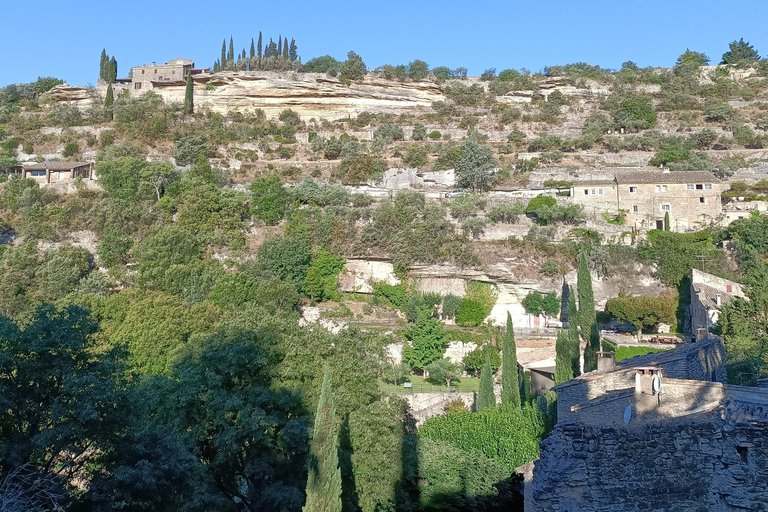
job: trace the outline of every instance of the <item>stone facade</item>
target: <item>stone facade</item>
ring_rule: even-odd
[[[196,74],[209,73],[210,69],[196,69],[193,61],[186,59],[178,58],[159,65],[153,62],[147,66],[137,66],[132,68],[131,75],[130,91],[132,96],[139,96],[149,90],[153,90],[158,83],[165,84],[180,83],[185,82],[189,73]]]
[[[692,332],[697,332],[698,328],[708,330],[717,323],[722,306],[736,298],[747,298],[739,283],[715,276],[692,268],[691,273],[691,303],[687,310],[686,327]]]
[[[91,179],[93,171],[93,164],[86,162],[64,162],[52,161],[50,162],[35,163],[21,168],[22,178],[28,178],[33,180],[42,185],[47,185],[61,183],[69,183],[78,178],[85,180]]]
[[[571,196],[575,203],[609,213],[626,212],[625,224],[640,229],[663,229],[665,216],[669,214],[670,230],[678,232],[692,231],[719,219],[721,212],[721,183],[713,174],[703,171],[683,171],[675,172],[654,170],[618,171],[612,180],[587,181],[574,183],[571,189]]]

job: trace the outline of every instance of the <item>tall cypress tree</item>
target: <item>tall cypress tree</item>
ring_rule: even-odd
[[[493,373],[490,362],[489,356],[487,356],[481,371],[479,390],[476,405],[476,411],[480,412],[485,409],[495,407],[496,401],[494,391]]]
[[[111,82],[107,88],[105,100],[104,104],[105,108],[109,108],[113,106],[114,100],[114,94]]]
[[[326,369],[323,381],[315,419],[309,457],[309,470],[306,491],[306,502],[303,512],[341,512],[342,508],[341,496],[342,492],[341,474],[338,459],[338,453],[339,431],[335,416],[330,377],[330,372]]]
[[[262,57],[262,35],[261,30],[259,33],[257,45],[257,55],[259,59],[260,61]]]
[[[580,343],[579,336],[578,313],[576,302],[576,294],[572,286],[569,288],[568,311],[568,336],[570,356],[571,358],[572,374],[575,378],[581,374],[580,363]]]
[[[509,312],[507,316],[506,330],[502,344],[502,388],[501,395],[502,403],[506,404],[509,403],[519,408],[521,404],[519,388],[519,381],[516,352],[516,346],[512,320]]]
[[[254,40],[252,37],[249,54],[249,58],[252,59],[255,57],[255,49]]]
[[[288,42],[287,38],[283,40],[282,57],[288,59],[289,55],[289,49]]]
[[[194,110],[194,99],[193,101],[194,91],[192,78],[192,74],[190,71],[187,76],[184,105],[184,113],[188,115],[192,114]]]
[[[117,75],[117,62],[114,56],[112,56],[109,61],[108,66],[108,73],[107,82],[111,83],[115,82]]]
[[[297,52],[297,44],[296,46],[295,41],[292,37],[289,49],[288,56],[290,61],[296,61],[298,57]]]
[[[597,353],[599,350],[599,333],[596,340],[596,312],[594,302],[594,298],[591,275],[589,271],[586,254],[583,250],[580,254],[579,266],[577,276],[577,285],[579,304],[579,322],[581,330],[581,335],[583,339],[588,341],[584,354],[584,372],[589,372],[597,369]]]
[[[573,378],[573,370],[572,368],[570,339],[566,330],[560,329],[557,334],[556,347],[556,365],[554,377],[555,384],[560,384]]]
[[[224,67],[227,61],[226,46],[226,39],[224,39],[222,43],[221,56],[220,65]]]
[[[279,37],[277,45],[277,52],[276,56],[280,57],[281,56],[282,48],[282,38],[280,34]]]
[[[107,79],[107,68],[109,61],[107,54],[105,49],[103,49],[101,54],[100,61],[100,71],[99,78],[106,81]]]
[[[664,224],[664,230],[666,231],[670,231],[670,216],[668,210],[666,213],[665,211]]]
[[[234,55],[235,57],[234,50],[233,40],[232,36],[230,37],[229,48],[227,58],[228,61],[232,64],[234,64]]]

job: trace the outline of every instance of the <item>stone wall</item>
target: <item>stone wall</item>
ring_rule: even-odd
[[[768,439],[762,426],[734,426],[723,422],[714,413],[693,421],[678,420],[661,424],[637,426],[633,428],[574,424],[558,425],[550,436],[541,443],[541,457],[535,464],[532,494],[534,512],[628,511],[697,511],[764,510],[768,499]]]

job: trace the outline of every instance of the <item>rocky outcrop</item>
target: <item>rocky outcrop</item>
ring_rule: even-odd
[[[40,97],[42,103],[68,102],[73,103],[80,107],[86,107],[92,105],[101,103],[102,100],[97,96],[94,89],[89,87],[73,86],[66,84],[61,84],[52,88]]]

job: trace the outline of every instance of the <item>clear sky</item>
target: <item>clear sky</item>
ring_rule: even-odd
[[[730,41],[744,37],[764,56],[768,54],[768,2],[761,0],[744,1],[680,0],[644,0],[633,2],[618,0],[498,0],[474,1],[394,0],[371,2],[364,0],[247,2],[227,0],[206,1],[192,0],[80,0],[76,2],[44,0],[36,2],[7,1],[2,9],[5,22],[0,33],[0,85],[33,81],[39,76],[54,76],[75,85],[96,84],[101,48],[117,58],[119,77],[127,76],[130,67],[182,57],[194,60],[199,67],[210,67],[220,53],[222,39],[234,36],[236,52],[248,47],[261,29],[266,40],[282,35],[295,38],[302,61],[327,53],[343,61],[349,49],[358,52],[371,70],[382,64],[405,64],[417,58],[432,66],[467,67],[470,75],[478,75],[486,69],[527,68],[535,72],[546,66],[580,61],[616,69],[629,59],[641,66],[670,66],[686,48],[704,52],[717,64]]]

